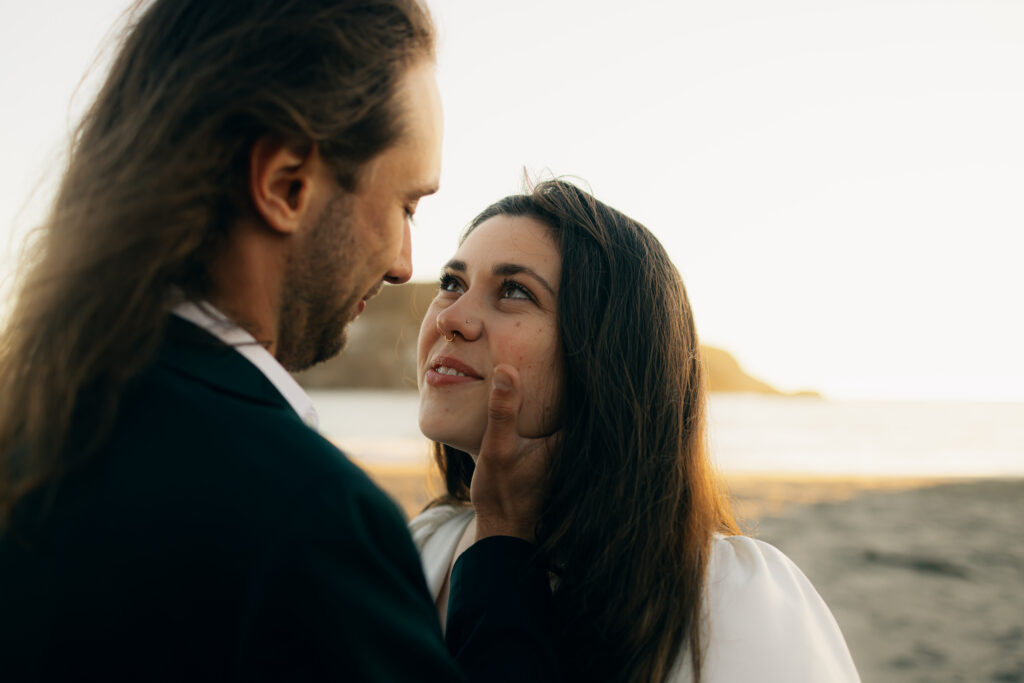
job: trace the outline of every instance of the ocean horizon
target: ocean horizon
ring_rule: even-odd
[[[868,400],[844,400],[722,393],[709,395],[709,448],[712,459],[724,473],[766,473],[791,475],[929,477],[1024,477],[1024,403]],[[428,462],[427,445],[417,426],[418,395],[409,391],[313,390],[309,393],[319,413],[321,432],[356,459],[375,466],[417,466]]]

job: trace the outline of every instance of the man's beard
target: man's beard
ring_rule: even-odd
[[[345,292],[346,279],[358,255],[353,253],[351,215],[351,202],[346,194],[339,190],[330,200],[315,222],[299,240],[290,253],[285,274],[280,313],[276,357],[285,368],[293,372],[303,370],[339,354],[346,342],[345,328],[364,293],[356,291]]]

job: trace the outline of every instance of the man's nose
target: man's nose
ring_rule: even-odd
[[[409,224],[407,222],[404,229],[402,246],[396,259],[384,276],[384,280],[391,284],[402,284],[409,281],[413,274],[411,255],[411,232]]]

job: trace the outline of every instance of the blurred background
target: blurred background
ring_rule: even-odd
[[[1024,3],[1002,0],[772,0],[652,2],[432,0],[430,4],[441,34],[438,75],[446,112],[442,192],[421,202],[414,230],[415,283],[385,290],[353,326],[345,356],[301,375],[321,413],[322,430],[366,467],[411,515],[437,493],[416,421],[414,348],[418,322],[462,230],[478,211],[497,198],[523,189],[524,176],[572,175],[599,198],[646,224],[666,246],[688,287],[710,374],[711,451],[751,532],[778,545],[801,566],[831,605],[866,681],[1024,681],[1024,352],[1024,269],[1019,266],[1024,247]],[[39,0],[8,7],[0,27],[0,150],[0,291],[8,302],[23,239],[43,218],[66,157],[68,136],[105,74],[125,0]]]

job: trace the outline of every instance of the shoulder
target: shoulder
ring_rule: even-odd
[[[716,536],[712,543],[712,551],[709,560],[707,580],[709,591],[720,593],[723,599],[736,590],[755,590],[759,596],[762,588],[771,587],[782,592],[778,597],[797,593],[802,589],[814,590],[799,568],[782,552],[768,543],[745,536]]]
[[[423,512],[409,523],[409,530],[418,551],[429,590],[434,597],[439,596],[448,577],[448,571],[460,539],[473,515],[473,509],[469,506],[439,505]]]
[[[770,544],[744,536],[717,536],[713,542],[706,580],[706,601],[705,658],[702,670],[706,681],[751,680],[778,681],[860,681],[838,625],[825,603],[801,570],[782,552]]]
[[[108,444],[108,472],[132,491],[143,490],[152,503],[181,506],[181,499],[190,501],[185,513],[200,518],[214,513],[219,519],[229,517],[242,527],[266,532],[333,535],[350,520],[386,520],[387,527],[405,536],[404,519],[384,493],[330,441],[303,423],[287,403],[271,390],[259,394],[264,378],[232,349],[224,362],[233,364],[243,390],[236,390],[222,377],[198,377],[161,363],[139,377],[125,401]]]
[[[425,545],[435,537],[442,528],[446,530],[455,526],[462,528],[472,515],[472,508],[465,506],[458,506],[447,504],[436,506],[422,512],[409,522],[408,527],[417,548],[422,552]]]
[[[205,372],[206,367],[189,368],[162,361],[155,363],[137,378],[125,397],[110,446],[115,450],[139,451],[142,443],[152,459],[173,458],[182,472],[198,464],[211,476],[230,474],[232,479],[272,479],[276,490],[284,491],[294,486],[306,486],[310,478],[338,476],[361,479],[361,471],[345,459],[337,448],[315,430],[309,428],[259,371],[236,351],[229,348],[206,351],[202,359],[209,365],[216,365],[218,374]]]

